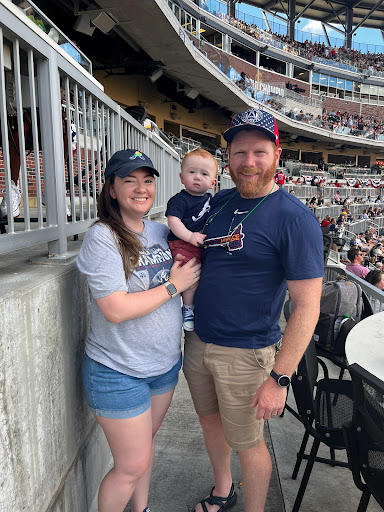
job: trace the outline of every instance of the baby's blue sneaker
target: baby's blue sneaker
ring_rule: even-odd
[[[193,331],[194,329],[194,306],[192,305],[185,305],[182,307],[183,321],[183,327],[185,331]]]

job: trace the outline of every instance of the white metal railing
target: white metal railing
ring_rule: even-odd
[[[218,182],[216,186],[215,192],[225,189],[230,189],[234,187],[235,186],[229,174],[225,173],[222,173]]]
[[[0,217],[0,254],[47,242],[50,255],[64,254],[67,250],[67,238],[85,231],[97,219],[97,195],[103,186],[103,170],[111,155],[117,150],[131,148],[141,150],[149,156],[160,173],[155,202],[150,214],[164,213],[168,198],[182,188],[178,177],[179,155],[168,144],[144,128],[103,92],[102,86],[15,6],[6,0],[0,0],[0,127],[3,170],[0,170],[0,179],[4,184],[7,201],[6,218]],[[18,219],[14,218],[10,199],[12,192],[11,178],[19,178],[23,201]],[[32,154],[34,158],[33,170],[29,159],[27,166],[25,142],[28,134],[33,138]],[[14,86],[14,108],[10,115],[7,85],[12,78]],[[21,70],[20,62],[27,63]],[[65,211],[69,206],[69,217]]]
[[[339,265],[340,263],[340,252],[330,249],[328,257],[328,262],[330,262],[333,264]]]

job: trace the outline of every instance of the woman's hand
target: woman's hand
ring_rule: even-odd
[[[170,271],[169,279],[176,288],[179,294],[192,286],[197,284],[200,277],[201,271],[201,263],[197,263],[195,258],[193,258],[183,265],[182,266],[182,262],[175,258],[175,261]]]

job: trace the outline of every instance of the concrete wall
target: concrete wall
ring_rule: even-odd
[[[99,484],[111,460],[110,453],[103,434],[88,410],[81,386],[81,369],[85,337],[88,326],[88,291],[85,281],[77,271],[74,260],[68,264],[51,262],[46,258],[37,259],[32,264],[13,256],[0,260],[0,506],[0,512],[84,512],[96,509],[95,499]]]

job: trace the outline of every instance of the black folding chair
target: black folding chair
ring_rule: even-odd
[[[379,505],[384,509],[384,383],[358,365],[353,363],[349,368],[353,383],[354,395],[354,402],[353,419],[344,429],[344,433],[349,463],[351,468],[355,485],[363,492],[357,512],[366,512],[371,495],[375,498]]]
[[[296,479],[303,458],[308,460],[292,512],[297,512],[300,508],[310,476],[314,463],[319,462],[333,466],[350,467],[347,463],[335,459],[335,450],[341,450],[345,449],[342,425],[352,419],[353,405],[352,401],[353,395],[352,382],[350,381],[329,378],[326,364],[317,357],[315,344],[313,337],[292,379],[292,387],[296,402],[297,412],[287,404],[286,408],[304,425],[305,431],[291,479]],[[330,448],[330,459],[316,456],[321,442]],[[310,436],[314,439],[309,455],[305,454],[306,447]],[[319,364],[325,376],[319,380]]]

